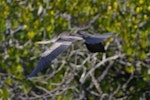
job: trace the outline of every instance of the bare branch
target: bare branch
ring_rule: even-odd
[[[94,67],[92,67],[89,71],[88,73],[87,71],[87,73],[82,81],[83,84],[87,78],[90,74],[91,73],[92,73],[98,68],[105,63],[109,61],[115,60],[121,57],[121,58],[125,56],[122,54],[118,54],[120,55],[115,55],[111,57],[105,59],[100,62]]]

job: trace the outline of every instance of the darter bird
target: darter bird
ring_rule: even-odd
[[[77,33],[69,33],[69,36],[68,33],[63,33],[58,36],[58,37],[53,39],[49,41],[44,41],[39,43],[45,44],[49,43],[53,43],[53,45],[41,55],[41,58],[38,63],[34,70],[33,70],[29,76],[29,78],[34,76],[37,73],[44,68],[54,60],[57,56],[68,48],[73,42],[78,41],[82,41],[80,40],[84,41],[85,44],[88,50],[93,53],[100,52],[105,52],[104,45],[102,43],[104,40],[113,35],[111,34],[113,33],[98,34],[94,35],[90,35],[82,32],[83,33],[79,32],[75,32]]]

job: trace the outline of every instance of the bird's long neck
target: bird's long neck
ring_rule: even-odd
[[[88,36],[88,35],[80,32],[75,33],[77,34],[83,38],[89,37]]]

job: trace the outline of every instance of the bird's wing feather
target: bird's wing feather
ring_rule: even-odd
[[[97,34],[93,35],[94,37],[105,38],[103,39],[108,38],[114,34],[111,33],[106,33],[102,34]]]
[[[50,47],[50,49],[45,51],[42,55],[41,59],[39,61],[37,66],[36,67],[29,76],[30,77],[34,76],[34,75],[44,68],[47,66],[45,65],[47,65],[53,60],[61,53],[67,49],[71,44],[73,42],[67,41],[65,41],[61,42],[63,41],[59,42],[59,41],[55,43]]]
[[[85,40],[85,42],[89,44],[93,44],[102,42],[109,37],[113,35],[110,33],[106,33],[108,34],[98,34],[86,37]]]

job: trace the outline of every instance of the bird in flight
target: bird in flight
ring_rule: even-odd
[[[41,42],[39,43],[45,44],[49,43],[53,43],[53,45],[41,55],[41,58],[38,63],[36,67],[31,73],[29,76],[29,78],[34,76],[37,73],[44,68],[49,64],[60,54],[68,48],[72,43],[78,41],[82,41],[80,40],[84,41],[86,46],[89,51],[93,53],[100,52],[105,52],[104,45],[102,43],[104,40],[113,35],[111,34],[113,33],[109,33],[101,34],[91,35],[84,33],[85,34],[78,32],[73,34],[71,33],[68,35],[65,34],[67,33],[63,33],[58,36],[58,37],[53,39],[49,41]]]

